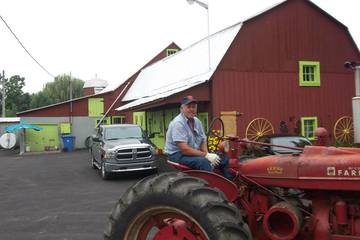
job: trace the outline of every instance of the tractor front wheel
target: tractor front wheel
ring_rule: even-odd
[[[158,240],[174,240],[178,239],[199,240],[232,240],[251,239],[251,235],[247,225],[243,221],[238,209],[232,204],[227,201],[224,194],[219,190],[208,187],[205,181],[201,179],[192,177],[180,172],[170,172],[149,177],[142,180],[129,189],[120,199],[112,211],[106,228],[104,233],[106,240],[145,240],[149,239]]]

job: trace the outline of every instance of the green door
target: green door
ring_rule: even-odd
[[[89,98],[88,101],[88,116],[91,117],[100,117],[104,115],[104,102],[103,98]]]
[[[208,113],[204,112],[200,113],[198,113],[197,116],[202,123],[204,130],[205,134],[209,133],[208,132]]]
[[[59,128],[57,124],[36,124],[39,126],[43,128],[44,129],[40,131],[36,131],[31,129],[26,129],[25,134],[25,144],[29,147],[31,152],[50,151],[52,151],[60,149]]]
[[[164,133],[164,122],[163,111],[157,111],[155,112],[147,112],[148,131],[150,134],[155,133],[154,138],[151,138],[151,140],[158,148],[163,149],[164,147],[165,142]]]
[[[145,112],[133,112],[133,123],[139,125],[142,129],[146,131],[147,130],[146,127],[145,116]]]

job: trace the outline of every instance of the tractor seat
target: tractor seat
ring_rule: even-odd
[[[176,169],[180,171],[183,171],[192,170],[191,168],[185,165],[173,162],[169,160],[167,160],[168,164],[169,164]]]
[[[185,165],[170,161],[171,160],[167,160],[167,163],[171,165],[171,166],[177,170],[184,172],[186,171],[193,170],[195,170]],[[216,168],[215,170],[214,168],[214,173],[218,174],[219,175],[223,176],[223,175],[220,170],[221,169]],[[236,175],[236,172],[235,172],[229,168],[229,172],[234,176]],[[236,162],[237,164],[238,162],[237,158],[236,160],[235,158]]]

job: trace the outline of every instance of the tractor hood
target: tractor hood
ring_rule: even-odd
[[[239,169],[242,174],[260,184],[264,185],[294,188],[332,190],[360,190],[360,149],[354,148],[340,148],[330,147],[306,146],[302,154],[294,155],[275,155],[249,160],[240,164]]]

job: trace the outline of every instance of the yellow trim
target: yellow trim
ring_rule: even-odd
[[[71,128],[70,123],[66,122],[64,123],[60,123],[60,133],[63,134],[70,134],[71,132]]]
[[[320,62],[318,61],[299,61],[299,85],[307,87],[305,86],[315,87],[320,86]],[[313,75],[314,79],[305,81],[304,78],[304,74],[303,70],[306,66],[315,68],[314,69],[314,73]]]
[[[318,126],[318,121],[317,117],[302,117],[301,120],[301,132],[302,136],[306,137],[310,140],[316,140],[315,131],[315,130]],[[309,121],[307,120],[313,121],[312,126],[312,131],[313,131],[310,135],[307,131],[306,133],[305,125],[305,121]]]

